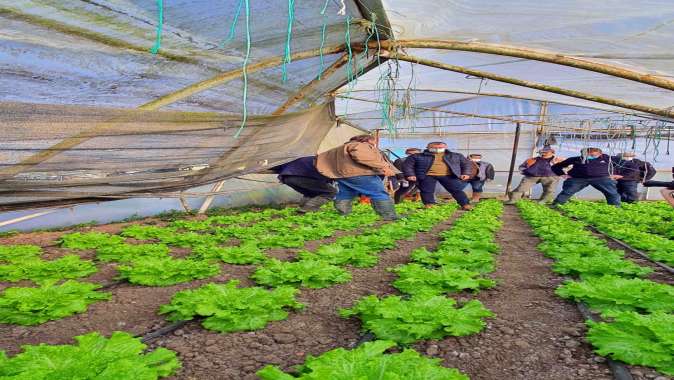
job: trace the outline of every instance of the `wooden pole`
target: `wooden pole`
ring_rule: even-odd
[[[317,78],[314,79],[301,88],[298,92],[293,95],[282,105],[270,114],[276,116],[283,114],[292,106],[306,97],[309,92],[321,82],[321,80],[331,75],[348,62],[348,54],[344,54],[322,72],[321,79]]]
[[[587,93],[523,80],[459,66],[446,64],[436,61],[408,55],[404,54],[391,54],[385,53],[390,58],[420,64],[427,66],[493,80],[501,82],[534,89],[582,99],[590,101],[642,112],[669,118],[674,118],[674,110],[656,108],[642,105],[624,102],[620,100],[598,96]]]
[[[511,159],[505,193],[507,195],[510,191],[512,183],[513,175],[517,157],[517,152],[519,144],[521,129],[520,123],[516,123],[515,137],[514,137],[512,154]]]
[[[204,214],[210,206],[215,196],[211,194],[207,196],[198,211],[198,214]],[[211,193],[215,193],[220,191],[221,190],[223,186],[225,181],[223,180],[214,184],[214,185],[211,190]]]
[[[448,50],[454,50],[507,56],[557,64],[600,73],[670,90],[674,90],[674,81],[664,77],[610,64],[605,62],[599,62],[567,56],[562,54],[518,47],[476,42],[464,42],[452,40],[387,40],[379,42],[383,49],[394,50],[399,47],[406,48],[426,48]],[[370,47],[376,46],[376,43],[370,42]]]

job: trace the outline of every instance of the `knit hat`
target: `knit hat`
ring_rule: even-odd
[[[547,152],[555,153],[555,150],[552,148],[548,146],[546,146],[542,148],[537,152],[542,153],[549,153]]]
[[[635,157],[635,153],[633,152],[623,152],[622,154],[621,152],[621,157]]]

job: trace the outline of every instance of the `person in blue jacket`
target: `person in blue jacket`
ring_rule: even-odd
[[[648,162],[637,159],[634,152],[625,152],[614,158],[615,168],[615,173],[622,176],[617,183],[617,189],[622,202],[633,203],[639,201],[638,184],[651,179],[657,174],[655,168]]]
[[[588,186],[591,186],[600,191],[605,197],[608,204],[620,207],[621,203],[620,196],[617,190],[616,180],[623,178],[619,175],[613,175],[613,162],[611,157],[603,153],[601,149],[593,147],[581,150],[581,156],[571,157],[552,166],[552,170],[558,175],[562,176],[566,179],[563,184],[562,190],[553,201],[553,205],[565,204],[572,196]],[[563,170],[570,166],[574,166],[566,173]]]
[[[321,206],[334,198],[338,190],[334,186],[332,180],[320,174],[315,166],[316,156],[308,156],[299,158],[284,164],[271,168],[272,171],[278,174],[279,181],[284,184],[303,195],[298,212],[303,213],[317,211]]]
[[[449,151],[446,144],[442,142],[430,142],[424,152],[408,156],[403,164],[403,173],[408,181],[416,181],[421,193],[422,201],[427,208],[435,205],[435,189],[438,182],[451,194],[464,211],[472,209],[469,199],[463,190],[467,180],[474,176],[472,163],[466,157],[459,153]]]

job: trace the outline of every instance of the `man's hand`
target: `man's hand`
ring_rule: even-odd
[[[383,175],[387,177],[390,177],[395,176],[395,172],[392,170],[387,168],[383,170]]]
[[[409,181],[415,181],[417,180],[416,176],[410,176],[405,178]]]
[[[623,176],[621,175],[611,175],[610,178],[614,180],[617,180],[623,178]]]
[[[465,181],[470,179],[470,176],[468,175],[461,175],[460,178],[461,180]]]

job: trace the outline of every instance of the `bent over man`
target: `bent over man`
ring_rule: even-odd
[[[382,154],[375,145],[375,138],[370,135],[361,135],[353,137],[343,145],[325,152],[318,155],[316,163],[317,170],[326,177],[335,179],[338,184],[338,191],[335,198],[335,207],[341,214],[346,215],[350,213],[352,209],[353,199],[361,195],[369,197],[374,210],[385,220],[393,220],[398,219],[393,202],[385,188],[382,178],[393,176],[399,172]]]
[[[399,181],[401,184],[399,189],[395,192],[394,196],[394,200],[396,204],[401,203],[405,196],[410,193],[417,189],[416,182],[414,181],[409,181],[405,179],[403,174],[399,174],[398,177]],[[402,172],[404,163],[406,159],[410,156],[414,154],[421,153],[421,150],[417,148],[407,148],[405,151],[406,156],[396,159],[393,164],[396,168]]]
[[[565,175],[567,179],[564,181],[562,191],[553,201],[553,205],[566,203],[572,196],[586,187],[591,186],[600,191],[605,197],[608,204],[620,207],[620,197],[617,191],[616,182],[622,176],[610,174],[610,169],[612,165],[611,157],[603,153],[601,149],[597,148],[589,148],[581,150],[581,156],[571,157],[559,163],[553,165],[552,170],[560,176]],[[574,167],[565,174],[564,169],[571,165]]]
[[[408,156],[403,165],[403,173],[408,181],[416,181],[421,193],[422,201],[428,208],[435,204],[435,189],[438,182],[455,198],[463,210],[468,210],[472,209],[468,198],[463,189],[467,180],[471,178],[473,165],[466,157],[459,153],[449,151],[446,144],[442,142],[433,142],[428,144],[427,149],[421,153]]]
[[[309,156],[307,157],[302,157],[284,164],[272,168],[271,171],[277,173],[279,181],[284,184],[303,195],[298,212],[303,213],[317,211],[324,204],[333,199],[338,190],[332,185],[332,181],[319,173],[315,167],[316,156]]]
[[[495,176],[495,171],[493,166],[490,162],[482,161],[482,154],[470,154],[469,158],[474,168],[473,171],[475,173],[473,177],[469,179],[469,183],[472,189],[472,195],[471,202],[479,202],[483,192],[484,184],[488,181],[494,180]]]

